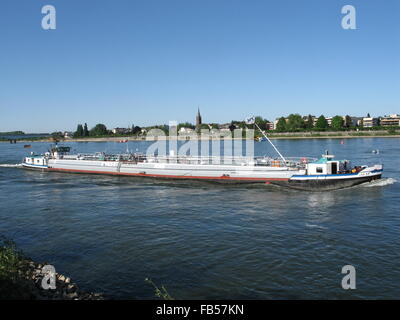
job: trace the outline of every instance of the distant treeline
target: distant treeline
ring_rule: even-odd
[[[327,120],[324,115],[320,115],[314,123],[314,119],[310,114],[305,120],[301,115],[297,114],[290,114],[287,118],[283,117],[279,118],[279,119],[276,125],[276,131],[280,132],[293,131],[303,131],[315,129],[317,130],[336,129],[336,130],[343,129],[348,129],[352,127],[351,116],[346,116],[344,120],[343,117],[337,115],[333,117],[331,121],[331,125],[329,125]]]
[[[120,129],[125,131],[123,132],[118,132],[114,133],[113,130],[109,130],[106,126],[106,125],[100,123],[95,125],[94,127],[89,130],[88,127],[87,123],[83,124],[85,125],[79,124],[78,123],[77,129],[73,134],[74,139],[75,138],[88,137],[98,137],[116,135],[137,135],[141,132],[142,128],[137,126],[132,125],[131,128],[125,129]],[[157,127],[159,126],[154,126]],[[160,128],[162,127],[161,125]],[[164,129],[166,128],[161,128]]]
[[[348,114],[344,117],[337,115],[332,118],[329,123],[326,117],[322,115],[317,118],[310,115],[303,117],[298,114],[291,114],[287,117],[280,117],[277,122],[274,130],[271,130],[269,126],[272,123],[260,117],[256,117],[255,121],[262,130],[268,130],[274,132],[300,132],[323,131],[353,131],[385,130],[394,130],[399,129],[399,126],[381,126],[378,120],[377,125],[364,127],[364,124],[362,120],[356,125]],[[366,117],[370,118],[369,113]]]
[[[20,135],[24,135],[26,134],[22,131],[13,131],[9,132],[0,132],[0,136],[11,136]]]
[[[348,114],[344,117],[337,115],[331,118],[329,123],[325,116],[321,115],[317,118],[310,115],[303,117],[299,114],[291,114],[286,117],[280,117],[277,122],[274,131],[271,127],[272,122],[260,116],[255,116],[255,122],[262,131],[268,131],[271,133],[296,132],[308,132],[339,131],[351,131],[388,130],[393,133],[398,127],[379,126],[381,125],[370,127],[364,127],[362,122],[356,125]],[[160,125],[156,125],[142,128],[134,125],[128,128],[117,128],[110,130],[103,124],[98,124],[89,130],[86,122],[84,125],[78,124],[77,129],[73,134],[74,138],[89,137],[124,136],[140,136],[145,135],[150,129],[157,129],[162,130],[167,135],[170,127],[166,124]],[[199,126],[199,129],[228,129],[233,132],[236,129],[243,129],[243,136],[245,136],[245,128],[255,129],[255,136],[261,136],[262,132],[259,131],[256,126],[249,124],[244,121],[238,121],[232,120],[231,122],[223,125],[215,123],[204,123]],[[178,132],[183,128],[195,130],[196,126],[188,121],[177,125]]]

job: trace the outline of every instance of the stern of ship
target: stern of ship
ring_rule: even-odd
[[[48,167],[48,161],[46,157],[41,155],[36,155],[32,154],[29,156],[25,157],[22,163],[23,168],[38,170],[46,170]]]
[[[335,160],[334,156],[326,154],[322,158],[315,162],[307,164],[306,170],[306,174],[302,175],[293,175],[289,180],[287,185],[291,188],[300,190],[319,191],[326,191],[350,187],[367,182],[370,182],[381,178],[383,173],[383,165],[379,164],[376,164],[372,166],[359,166],[351,167],[349,160]]]

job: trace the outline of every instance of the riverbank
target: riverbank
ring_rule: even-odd
[[[341,139],[364,138],[400,138],[400,131],[391,132],[385,131],[358,131],[351,132],[348,131],[344,132],[295,132],[291,133],[287,132],[283,133],[272,133],[267,135],[271,139]],[[91,137],[72,139],[65,139],[60,142],[114,142],[137,141],[152,141],[152,139],[143,137],[134,137],[130,136],[120,137],[110,137]],[[45,142],[54,143],[53,139],[45,138],[47,139],[23,140],[16,140],[20,143]],[[177,139],[181,141],[189,140],[189,137],[185,136],[181,136]],[[169,137],[159,137],[158,140],[170,140]],[[191,140],[203,140],[196,137],[190,137]],[[245,138],[230,138],[233,140],[242,140]],[[10,141],[4,140],[0,140],[0,142],[8,143]]]
[[[44,289],[42,286],[42,280],[47,274],[44,267],[50,264],[44,263],[37,263],[26,257],[15,246],[13,242],[2,240],[0,246],[0,300],[104,300],[103,295],[96,293],[88,293],[80,290],[77,284],[73,282],[70,278],[59,273],[55,273],[55,289]]]

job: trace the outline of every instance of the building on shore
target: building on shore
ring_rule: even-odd
[[[63,134],[64,138],[67,139],[73,138],[74,134],[73,132],[65,131]]]
[[[380,118],[380,125],[383,126],[400,126],[400,115],[396,114],[391,114],[393,115],[385,116]]]
[[[266,130],[275,130],[276,128],[276,126],[275,121],[273,122],[267,122],[266,125]]]
[[[179,130],[179,134],[189,134],[194,132],[195,131],[191,128],[187,127],[181,127]]]
[[[130,133],[131,129],[127,128],[123,128],[115,127],[117,128],[113,128],[112,131],[113,134],[125,134]]]
[[[363,117],[357,117],[351,116],[350,118],[351,122],[350,125],[355,127],[360,126],[362,125]]]
[[[379,125],[379,119],[374,117],[365,117],[362,119],[362,123],[363,127],[367,128],[371,128]]]
[[[276,118],[273,123],[273,127],[274,129],[272,130],[276,130],[278,122],[279,122],[280,118]],[[288,119],[286,116],[285,121],[287,123],[288,123]]]
[[[317,120],[316,116],[312,115],[304,115],[306,116],[302,116],[303,121],[307,124],[308,122],[310,116],[313,124],[313,125],[315,124]]]

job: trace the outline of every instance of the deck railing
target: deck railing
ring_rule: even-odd
[[[65,159],[108,161],[115,161],[134,164],[139,163],[171,163],[182,164],[205,165],[226,165],[249,166],[263,166],[287,168],[300,168],[305,167],[306,164],[317,160],[316,158],[302,157],[286,157],[286,162],[279,158],[274,158],[266,156],[246,157],[248,156],[192,156],[188,155],[168,156],[149,156],[142,154],[109,154],[98,153],[96,154],[79,154],[75,156],[70,155],[65,157]]]

